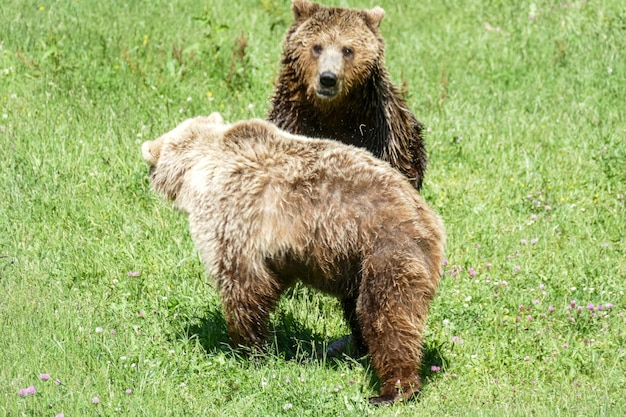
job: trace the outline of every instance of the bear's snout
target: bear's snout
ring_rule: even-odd
[[[340,49],[333,47],[326,48],[318,58],[317,75],[314,84],[315,91],[318,97],[326,100],[335,98],[341,94],[341,79],[344,69],[344,59]]]
[[[335,87],[337,83],[337,76],[335,73],[328,71],[324,72],[320,75],[320,84],[324,87]]]
[[[339,78],[337,73],[329,71],[324,71],[317,77],[315,85],[315,92],[318,98],[326,100],[330,100],[335,98],[340,95],[341,90],[341,86]]]
[[[142,157],[150,166],[154,166],[158,160],[159,156],[159,150],[155,149],[154,142],[156,141],[147,141],[142,144]]]

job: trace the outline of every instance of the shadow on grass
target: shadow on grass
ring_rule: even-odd
[[[303,361],[315,357],[315,350],[324,347],[328,344],[327,338],[314,332],[308,327],[301,323],[290,313],[283,313],[272,317],[266,350],[269,353],[288,360],[296,360]],[[204,317],[191,318],[177,337],[181,338],[196,338],[207,354],[213,354],[219,352],[231,352],[238,351],[230,346],[227,327],[221,308],[212,305],[206,312]]]
[[[374,391],[380,391],[380,382],[376,374],[370,365],[369,356],[356,356],[352,354],[352,347],[348,345],[344,354],[330,358],[315,352],[326,352],[329,343],[333,342],[326,336],[313,331],[310,327],[298,319],[290,312],[285,312],[272,317],[268,344],[266,348],[266,352],[289,361],[304,363],[318,360],[322,365],[331,369],[337,369],[341,367],[358,365],[366,369],[369,377],[368,386]],[[246,358],[246,352],[242,349],[233,349],[229,344],[229,338],[226,323],[221,309],[216,306],[211,306],[204,317],[191,320],[182,333],[177,336],[181,338],[197,338],[208,356],[221,352],[237,358]],[[448,366],[448,360],[444,355],[444,344],[433,341],[426,340],[423,349],[423,358],[420,370],[420,376],[424,386],[442,377],[442,370]],[[419,394],[414,398],[419,402]]]

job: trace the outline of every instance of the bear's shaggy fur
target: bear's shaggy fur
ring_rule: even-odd
[[[421,189],[427,163],[425,145],[422,137],[423,126],[410,111],[400,93],[391,83],[384,61],[384,43],[378,28],[385,12],[380,6],[367,10],[359,10],[324,6],[304,0],[293,0],[292,7],[295,21],[284,37],[280,72],[276,84],[268,119],[279,127],[293,133],[319,138],[329,138],[367,149],[376,156],[387,161],[407,177],[417,189]]]
[[[234,345],[262,345],[265,339],[269,315],[283,292],[297,280],[339,298],[355,337],[367,350],[382,382],[381,396],[371,398],[372,403],[390,402],[409,397],[421,387],[419,375],[423,334],[429,306],[438,286],[445,237],[442,222],[407,180],[387,163],[362,150],[330,140],[312,139],[290,134],[267,122],[258,119],[226,125],[218,113],[187,120],[172,131],[142,145],[142,155],[150,166],[150,180],[154,190],[172,200],[175,206],[188,214],[191,234],[210,275],[214,277],[220,293],[230,336]]]

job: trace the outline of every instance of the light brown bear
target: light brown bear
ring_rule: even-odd
[[[271,101],[272,107],[268,115],[268,120],[291,133],[320,138],[328,138],[368,149],[376,156],[387,161],[407,177],[417,189],[421,189],[427,163],[427,158],[423,136],[423,126],[411,112],[402,96],[390,81],[384,60],[384,44],[379,27],[385,13],[379,6],[368,10],[361,10],[323,6],[306,0],[293,0],[292,9],[295,20],[284,36],[281,68]]]
[[[365,346],[382,383],[382,395],[369,399],[373,403],[386,403],[409,397],[421,388],[419,373],[423,335],[429,306],[438,288],[445,240],[442,222],[407,180],[387,163],[362,150],[330,140],[312,139],[290,134],[261,119],[225,124],[217,112],[209,116],[187,120],[170,132],[141,146],[143,157],[150,166],[150,181],[154,190],[172,200],[175,206],[188,214],[191,233],[209,274],[216,279],[232,344],[259,346],[265,342],[269,315],[283,292],[300,280],[307,285],[338,297],[357,341]]]

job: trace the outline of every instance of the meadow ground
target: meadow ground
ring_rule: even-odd
[[[409,106],[428,127],[430,163],[423,194],[444,219],[448,235],[446,272],[429,318],[423,375],[426,385],[416,402],[375,409],[365,399],[379,388],[366,358],[310,360],[312,350],[348,332],[336,301],[301,287],[285,295],[272,321],[273,341],[268,353],[248,358],[230,350],[218,297],[202,267],[188,234],[186,219],[150,191],[140,146],[188,117],[220,110],[228,120],[265,116],[278,65],[281,38],[291,19],[288,1],[118,1],[69,0],[39,1],[3,0],[0,11],[0,415],[5,416],[224,416],[329,415],[626,416],[626,5],[620,0],[564,1],[378,1],[387,13],[381,28],[387,43],[387,63],[395,83],[407,85]],[[372,8],[377,2],[336,0],[335,5]]]

